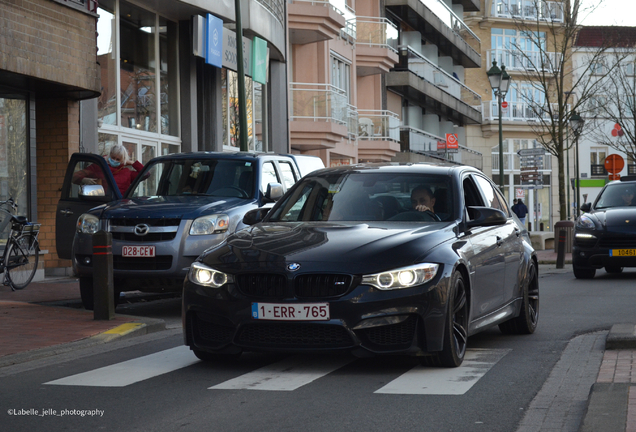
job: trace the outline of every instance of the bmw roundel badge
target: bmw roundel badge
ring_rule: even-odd
[[[300,269],[300,264],[296,263],[291,263],[287,265],[287,269],[290,271],[296,271]]]

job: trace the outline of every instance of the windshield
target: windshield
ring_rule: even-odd
[[[631,206],[636,205],[634,198],[636,190],[636,184],[620,183],[609,185],[602,191],[596,202],[595,209],[600,209],[616,207]]]
[[[130,198],[156,196],[182,196],[199,195],[225,197],[252,198],[254,190],[254,163],[240,160],[186,159],[159,161],[148,166],[144,175],[135,185],[127,197]]]
[[[446,176],[437,176],[421,174],[391,174],[379,172],[367,173],[334,172],[305,178],[295,186],[287,197],[268,218],[269,221],[427,221],[443,221],[455,219],[455,211],[453,207],[455,200],[450,178]]]

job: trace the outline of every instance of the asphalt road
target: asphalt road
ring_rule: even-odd
[[[182,337],[179,329],[180,299],[166,299],[155,302],[139,302],[121,307],[117,313],[140,314],[171,320],[173,328],[165,332],[113,343],[0,370],[1,425],[9,431],[34,430],[201,431],[362,431],[391,430],[452,431],[515,431],[531,403],[571,340],[578,335],[609,329],[614,323],[634,323],[636,306],[636,270],[613,276],[600,271],[595,279],[588,281],[575,280],[571,272],[541,270],[540,280],[541,298],[539,327],[533,336],[504,336],[495,328],[471,338],[469,344],[471,360],[462,371],[420,368],[415,359],[404,357],[357,359],[348,355],[322,356],[292,356],[249,353],[230,363],[202,363],[182,347]],[[45,409],[55,410],[57,415],[42,415]]]

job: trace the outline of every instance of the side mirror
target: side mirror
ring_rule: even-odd
[[[270,208],[259,208],[248,211],[244,216],[243,219],[243,224],[250,226],[262,221],[267,214]]]
[[[276,201],[282,197],[284,193],[282,185],[279,183],[268,183],[267,188],[265,195],[265,199],[272,201]]]
[[[79,196],[83,198],[101,197],[105,197],[105,192],[103,186],[99,185],[80,185]]]
[[[581,205],[580,210],[583,212],[589,212],[591,208],[591,203],[585,203]]]
[[[504,212],[500,210],[488,207],[470,206],[472,207],[468,207],[468,213],[471,219],[467,223],[467,228],[504,225],[507,221],[507,218]]]

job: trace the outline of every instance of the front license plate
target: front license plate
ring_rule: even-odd
[[[255,319],[274,320],[289,321],[305,321],[330,320],[330,311],[328,303],[292,304],[253,303],[252,304],[252,317]]]
[[[123,257],[155,257],[155,246],[122,246],[122,253]]]
[[[610,251],[610,256],[616,257],[621,256],[636,256],[636,249],[613,249],[611,250]]]

